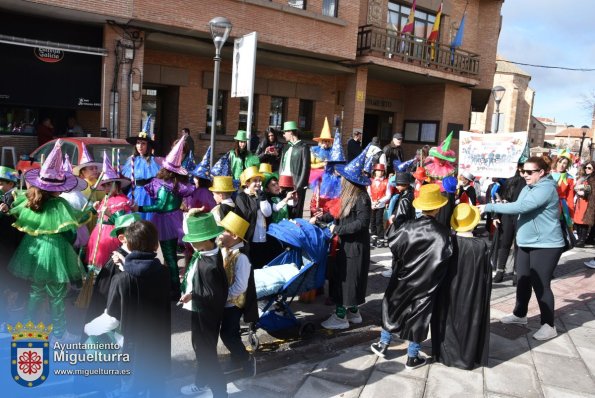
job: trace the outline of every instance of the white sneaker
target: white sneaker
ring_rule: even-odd
[[[539,330],[534,334],[533,333],[533,338],[537,340],[548,340],[553,338],[557,336],[557,331],[555,326],[551,326],[547,324],[543,324]]]
[[[389,269],[384,271],[380,274],[384,277],[387,278],[391,278],[393,273],[392,269]]]
[[[349,323],[357,324],[361,324],[362,323],[362,319],[360,311],[359,310],[355,313],[354,313],[349,310],[347,310],[346,319],[347,319]]]
[[[515,324],[526,325],[527,323],[527,317],[518,317],[513,314],[508,314],[500,319],[500,322],[506,324]]]
[[[203,398],[212,397],[212,391],[207,387],[198,387],[193,383],[194,384],[187,385],[182,387],[180,391],[183,395],[190,396],[200,397]]]
[[[322,322],[321,325],[323,328],[328,329],[334,330],[337,329],[345,329],[349,328],[349,322],[346,318],[342,318],[338,317],[334,312],[327,320]]]
[[[593,259],[587,262],[584,262],[585,266],[587,266],[589,268],[595,269],[595,259]]]

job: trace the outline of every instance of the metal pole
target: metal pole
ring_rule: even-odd
[[[586,133],[583,132],[582,138],[581,140],[578,154],[579,160],[579,162],[582,156],[582,150],[585,138],[586,138]]]
[[[210,167],[213,167],[213,162],[215,150],[215,141],[216,121],[218,102],[218,92],[220,63],[221,59],[220,54],[220,49],[216,47],[216,54],[214,58],[214,71],[213,92],[211,114],[211,137],[210,144],[211,148],[210,159]]]
[[[499,131],[499,113],[500,115],[499,108],[499,101],[497,101],[496,104],[496,114],[495,129],[495,133],[498,133]]]

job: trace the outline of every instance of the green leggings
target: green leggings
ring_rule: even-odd
[[[51,282],[44,283],[42,282],[34,282],[31,286],[27,308],[27,318],[35,324],[39,323],[38,314],[40,308],[47,296],[49,298],[50,314],[53,327],[53,334],[59,338],[66,330],[65,307],[64,300],[67,293],[67,283]]]
[[[172,240],[160,241],[161,249],[163,254],[164,260],[169,269],[170,273],[171,287],[172,292],[179,292],[180,288],[179,268],[177,262],[177,239],[170,239]]]

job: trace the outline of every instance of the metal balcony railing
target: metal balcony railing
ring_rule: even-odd
[[[357,54],[379,56],[400,61],[417,63],[421,66],[428,67],[462,75],[477,75],[479,71],[480,56],[475,54],[438,43],[428,43],[425,39],[402,33],[398,31],[369,25],[359,27],[358,33]]]

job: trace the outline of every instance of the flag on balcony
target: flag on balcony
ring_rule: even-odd
[[[461,46],[462,44],[464,31],[465,23],[466,11],[465,11],[461,20],[457,33],[455,37],[451,43],[451,48],[457,48]]]
[[[434,21],[433,27],[431,32],[427,39],[428,43],[431,43],[430,54],[432,62],[435,58],[435,48],[439,33],[441,19],[443,3],[441,3]]]
[[[415,16],[416,0],[414,0],[408,18],[407,22],[400,32],[404,33],[413,33],[414,30]]]

